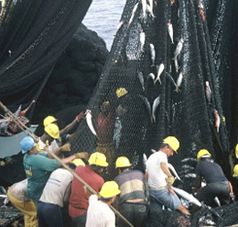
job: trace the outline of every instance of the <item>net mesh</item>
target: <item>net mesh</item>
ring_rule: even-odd
[[[52,68],[59,57],[67,46],[86,13],[91,3],[91,0],[83,1],[60,0],[58,1],[28,1],[30,0],[19,1],[5,0],[0,18],[0,77],[1,81],[0,86],[0,99],[9,105],[12,104],[16,105],[20,103],[27,103],[34,97],[39,95],[44,87],[42,84],[45,84],[49,77],[49,72]]]
[[[87,108],[92,112],[93,123],[98,135],[93,136],[85,121],[81,123],[72,142],[74,149],[79,150],[95,151],[101,142],[99,138],[103,132],[110,125],[114,124],[114,131],[109,133],[108,140],[112,146],[110,155],[115,157],[120,154],[125,154],[133,161],[134,165],[140,165],[143,153],[150,154],[152,149],[158,149],[164,137],[168,135],[174,135],[181,141],[181,149],[172,161],[176,166],[178,172],[191,182],[194,169],[196,152],[203,147],[211,151],[215,158],[219,161],[226,159],[229,153],[229,144],[224,117],[222,101],[221,88],[225,82],[222,76],[226,67],[222,63],[221,54],[227,44],[228,37],[224,32],[224,27],[230,20],[232,16],[226,17],[232,7],[225,1],[195,1],[191,0],[171,1],[153,1],[153,11],[148,8],[144,11],[143,1],[127,0],[111,50],[93,96]],[[110,108],[103,119],[107,118],[109,111],[113,116],[110,122],[103,126],[99,124],[102,111],[100,106],[105,99],[111,102]],[[126,95],[119,97],[115,94],[118,88],[124,88],[128,91]],[[169,35],[168,28],[173,25],[173,44]],[[213,18],[208,20],[210,14],[216,12]],[[223,169],[229,169],[224,162]],[[182,43],[182,47],[180,51],[178,46]],[[220,118],[220,125],[216,124]]]

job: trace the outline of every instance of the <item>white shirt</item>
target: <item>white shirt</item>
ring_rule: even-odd
[[[148,184],[151,189],[153,189],[158,190],[167,185],[166,180],[167,176],[166,175],[161,168],[160,164],[162,163],[160,162],[168,163],[168,159],[166,154],[164,152],[160,151],[157,152],[152,154],[148,159],[146,163],[146,167],[148,175]]]
[[[47,203],[58,205],[58,206],[63,207],[63,203],[68,200],[70,189],[71,182],[73,178],[73,175],[67,170],[62,168],[58,168],[52,172],[45,186],[41,196],[40,201]]]
[[[114,213],[107,204],[97,199],[99,198],[95,195],[91,195],[89,198],[89,206],[87,212],[86,227],[115,227],[115,215]]]

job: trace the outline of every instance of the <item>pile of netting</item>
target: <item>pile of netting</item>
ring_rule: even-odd
[[[33,99],[37,99],[45,85],[56,62],[71,40],[73,35],[84,17],[92,1],[90,0],[67,0],[47,1],[39,0],[35,1],[27,0],[1,0],[2,6],[0,13],[0,74],[0,99],[9,105],[16,106],[20,104],[26,104]]]

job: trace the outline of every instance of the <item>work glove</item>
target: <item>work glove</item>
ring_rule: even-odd
[[[175,180],[176,179],[172,176],[168,176],[166,179],[166,180],[168,187],[171,187],[173,184]]]
[[[79,152],[74,154],[76,159],[77,158],[88,160],[89,158],[89,153],[87,152]]]
[[[71,151],[71,147],[70,143],[67,143],[65,144],[60,147],[60,151],[64,152],[68,152]]]

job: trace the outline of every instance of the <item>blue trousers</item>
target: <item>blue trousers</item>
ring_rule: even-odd
[[[63,209],[59,206],[58,205],[41,202],[39,202],[37,207],[38,217],[39,227],[63,227],[63,219],[61,209]]]

